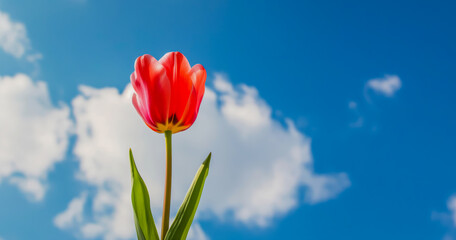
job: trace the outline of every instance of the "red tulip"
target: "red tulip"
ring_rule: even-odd
[[[163,133],[168,130],[175,133],[188,129],[196,120],[205,89],[206,72],[202,65],[198,64],[191,67],[185,56],[179,52],[169,52],[158,61],[150,55],[146,54],[137,58],[135,64],[135,70],[131,75],[131,82],[135,91],[132,98],[133,105],[148,127],[159,133]]]

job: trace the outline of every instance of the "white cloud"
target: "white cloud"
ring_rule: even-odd
[[[26,57],[27,61],[31,62],[35,62],[42,59],[43,57],[44,56],[40,53],[37,53],[29,55]]]
[[[357,103],[354,101],[350,101],[348,105],[349,109],[357,109]]]
[[[366,85],[369,89],[370,88],[376,92],[383,95],[387,97],[391,97],[401,88],[402,84],[402,83],[399,77],[395,75],[387,75],[383,78],[381,78],[373,79],[369,80]]]
[[[26,60],[30,62],[35,63],[43,57],[41,53],[30,53],[31,49],[30,41],[27,35],[26,27],[23,23],[14,21],[10,18],[9,14],[4,12],[0,11],[0,48],[8,54],[18,58],[25,56]]]
[[[46,191],[46,187],[44,182],[41,180],[35,178],[31,178],[27,177],[26,178],[20,177],[11,177],[10,179],[10,183],[17,185],[22,191],[28,194],[32,199],[33,200],[39,200],[43,199]]]
[[[447,204],[448,208],[449,209],[451,213],[451,217],[453,221],[453,224],[456,228],[456,195],[452,196],[449,200]]]
[[[55,163],[63,159],[68,143],[68,136],[72,124],[69,118],[70,111],[67,106],[56,107],[52,105],[46,84],[42,82],[33,82],[27,75],[19,74],[13,76],[0,77],[0,112],[4,113],[0,115],[0,167],[0,181],[9,178],[9,182],[16,185],[34,200],[41,200],[44,196],[46,189],[47,174],[53,167]]]
[[[190,240],[210,240],[210,239],[206,234],[198,223],[194,224],[193,224],[190,231],[189,232],[187,239]]]
[[[214,87],[221,93],[220,98],[224,103],[221,108],[221,112],[228,122],[238,129],[239,132],[261,129],[270,125],[271,117],[271,109],[263,100],[258,97],[258,91],[254,88],[244,85],[240,85],[241,91],[234,91],[233,86],[227,81],[226,81],[224,76],[220,74],[215,74]],[[243,124],[241,126],[237,123]]]
[[[357,120],[350,122],[349,126],[353,128],[359,128],[364,126],[364,118],[361,114],[358,109],[358,104],[354,101],[349,101],[348,107],[355,115]]]
[[[74,225],[74,223],[78,223],[82,222],[83,218],[83,214],[84,206],[86,202],[87,194],[88,193],[84,192],[78,197],[73,199],[68,205],[67,209],[63,212],[58,215],[54,218],[54,224],[60,228],[64,228],[62,229],[68,228]]]
[[[256,89],[245,85],[235,87],[221,75],[217,75],[214,83],[215,89],[207,88],[197,121],[189,130],[173,135],[173,172],[172,213],[175,214],[200,164],[211,150],[213,154],[211,167],[195,222],[192,229],[193,239],[208,239],[196,219],[215,217],[221,220],[234,221],[249,225],[266,226],[275,218],[285,214],[298,205],[299,189],[306,189],[304,201],[313,204],[333,198],[350,185],[347,175],[342,173],[320,175],[314,172],[309,139],[296,129],[291,120],[286,120],[286,126],[271,117],[271,108],[260,98]],[[72,103],[76,120],[76,130],[77,138],[74,151],[80,162],[78,179],[94,187],[97,191],[92,195],[91,211],[83,222],[75,225],[83,235],[86,228],[94,229],[89,237],[102,237],[106,239],[127,239],[135,235],[130,198],[131,184],[127,149],[132,148],[139,169],[148,187],[151,198],[151,207],[155,220],[160,219],[161,215],[165,151],[164,136],[148,129],[137,114],[131,103],[132,88],[128,86],[120,95],[117,89],[111,88],[96,89],[84,86],[80,88],[82,94],[74,99]]]
[[[0,47],[7,53],[12,55],[17,58],[21,58],[29,47],[30,42],[28,38],[26,33],[26,29],[24,24],[19,22],[15,22],[11,20],[8,14],[0,11]]]
[[[447,240],[451,240],[456,239],[456,195],[452,195],[447,202],[447,206],[448,210],[447,212],[433,212],[432,215],[432,219],[435,220],[439,221],[448,228],[447,232],[442,239]]]

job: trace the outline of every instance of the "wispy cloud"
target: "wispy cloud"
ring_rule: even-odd
[[[203,230],[200,225],[200,224],[197,223],[191,226],[191,230],[187,238],[189,240],[210,240],[210,239]]]
[[[8,14],[0,11],[0,47],[7,53],[12,55],[17,58],[21,58],[29,47],[30,42],[28,38],[26,33],[26,29],[24,24],[20,22],[15,22],[11,20]]]
[[[30,62],[34,63],[43,58],[42,54],[38,53],[31,53],[31,47],[30,40],[27,35],[26,26],[22,23],[17,21],[13,21],[7,13],[0,11],[0,48],[5,52],[17,58],[21,58],[25,56],[25,59]]]
[[[366,84],[366,87],[373,90],[377,93],[383,95],[387,97],[391,97],[402,87],[402,83],[399,77],[395,75],[387,75],[383,78],[378,78],[369,80]]]
[[[77,197],[72,200],[68,205],[67,209],[63,212],[58,215],[54,218],[54,224],[60,228],[65,229],[70,227],[74,225],[75,223],[80,222],[83,220],[83,212],[84,206],[86,202],[87,196],[87,194],[88,193],[84,192]]]
[[[255,88],[244,85],[234,86],[222,75],[217,75],[214,82],[215,88],[207,88],[197,121],[194,126],[187,131],[175,135],[173,139],[175,148],[174,157],[173,191],[172,212],[176,212],[199,165],[210,150],[213,154],[213,159],[203,195],[197,220],[206,217],[212,216],[249,225],[268,226],[274,218],[287,213],[303,201],[313,204],[328,200],[335,197],[351,184],[345,173],[325,174],[318,174],[313,171],[310,139],[297,130],[291,120],[287,120],[286,127],[271,117],[271,108],[259,95]],[[80,161],[78,179],[97,189],[90,202],[92,209],[84,222],[75,225],[80,234],[88,224],[102,229],[96,237],[107,239],[124,239],[134,236],[130,197],[131,190],[128,161],[128,148],[132,147],[138,166],[144,177],[150,193],[152,210],[156,219],[160,219],[164,172],[164,137],[148,129],[137,114],[131,104],[132,89],[129,85],[120,95],[117,89],[109,88],[96,89],[88,87],[81,87],[82,94],[73,100],[77,139],[75,144],[74,153]],[[196,221],[192,234],[199,240],[207,238]],[[300,189],[306,189],[304,199],[298,199]]]
[[[435,220],[440,221],[443,225],[447,227],[448,229],[447,233],[444,235],[443,240],[455,240],[456,238],[456,195],[453,195],[448,199],[447,204],[448,211],[446,212],[433,212],[432,215],[432,219]]]
[[[354,101],[350,101],[348,104],[348,108],[355,114],[357,120],[350,122],[349,126],[353,128],[359,128],[364,126],[364,118],[360,113],[358,109],[358,103]]]
[[[370,94],[372,91],[382,96],[390,98],[394,96],[398,90],[400,90],[402,86],[402,83],[399,77],[395,75],[386,75],[382,78],[377,78],[371,79],[366,82],[364,86],[364,100],[368,103],[372,103],[370,96]],[[349,101],[348,105],[348,109],[356,116],[356,120],[349,122],[349,127],[354,128],[359,128],[367,126],[372,125],[366,113],[362,108],[360,111],[360,103],[362,107],[364,102],[365,101]],[[377,131],[377,126],[375,125],[371,127],[371,131]]]
[[[456,195],[455,195],[453,196],[449,199],[449,200],[447,204],[449,211],[450,209],[452,219],[453,221],[454,226],[456,227]]]
[[[16,185],[34,200],[41,200],[45,195],[47,174],[56,162],[63,160],[68,143],[69,133],[72,123],[69,117],[70,111],[67,106],[54,107],[50,101],[47,86],[44,82],[35,82],[25,74],[18,74],[14,76],[0,77],[0,113],[0,131],[1,135],[0,142],[0,181],[9,178],[9,182]]]

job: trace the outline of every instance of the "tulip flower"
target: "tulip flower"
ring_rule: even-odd
[[[158,61],[153,57],[146,54],[136,59],[135,66],[135,70],[131,75],[131,82],[134,88],[135,92],[132,99],[133,105],[148,127],[159,133],[163,133],[167,131],[174,133],[186,130],[193,124],[196,119],[205,89],[206,72],[202,65],[198,64],[191,67],[185,56],[179,52],[170,52],[165,55]]]
[[[173,133],[177,133],[188,129],[196,120],[205,89],[206,72],[202,65],[198,64],[191,67],[185,56],[179,52],[171,52],[166,54],[158,61],[153,57],[147,54],[136,58],[135,69],[130,78],[134,91],[132,102],[138,113],[149,128],[158,133],[164,133],[166,144],[166,173],[161,235],[161,240],[185,239],[197,208],[206,176],[207,176],[211,154],[206,159],[199,170],[191,187],[173,223],[169,229],[169,219],[171,192],[172,156],[171,137]],[[135,224],[139,240],[158,240],[158,236],[150,209],[147,189],[135,165],[132,153],[130,150],[130,160],[132,172],[132,201],[135,214]]]

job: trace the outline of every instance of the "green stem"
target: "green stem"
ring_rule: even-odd
[[[165,135],[166,145],[166,178],[165,182],[164,201],[163,206],[162,223],[161,236],[161,240],[164,240],[167,232],[169,228],[170,209],[171,191],[172,169],[172,132],[168,130],[163,134]]]

